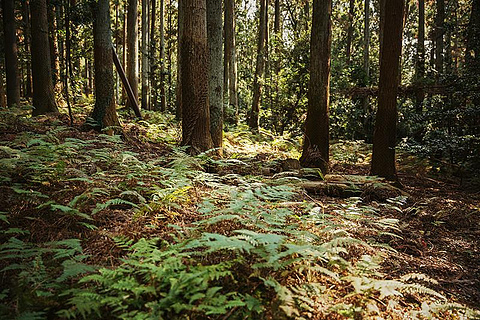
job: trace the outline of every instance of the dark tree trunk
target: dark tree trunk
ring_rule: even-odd
[[[420,84],[424,82],[425,72],[425,0],[418,0],[418,26],[417,41],[415,71],[415,82]],[[424,98],[424,94],[423,90],[419,90],[415,97],[416,101],[416,108],[417,112],[421,112]]]
[[[235,0],[225,0],[225,32],[224,73],[224,93],[228,95],[229,107],[235,112],[234,123],[238,123],[238,104],[237,81],[237,67],[236,56],[235,33]]]
[[[445,0],[437,0],[437,11],[435,25],[435,67],[437,75],[436,77],[437,83],[440,79],[440,75],[443,73],[444,55],[444,38],[445,28],[444,24],[445,20]]]
[[[331,0],[313,0],[313,15],[311,35],[310,60],[310,77],[308,97],[308,107],[302,155],[299,162],[305,167],[319,167],[324,174],[328,172],[329,158],[329,100],[330,78],[331,31],[331,16],[332,4]]]
[[[33,88],[33,104],[34,108],[33,113],[34,116],[53,112],[59,112],[56,104],[52,79],[51,64],[48,34],[47,7],[46,0],[31,0],[30,4],[31,8],[31,23],[32,41],[31,46],[32,66]]]
[[[222,154],[223,134],[223,54],[222,50],[223,38],[222,13],[222,1],[214,0],[207,0],[207,31],[209,51],[209,98],[210,120],[210,129],[212,141],[215,148],[219,148],[219,153]]]
[[[119,121],[117,117],[114,90],[113,62],[112,49],[112,43],[110,25],[110,21],[109,0],[98,0],[94,8],[94,57],[95,79],[95,105],[91,115],[94,123],[86,123],[97,130],[112,126],[120,126]]]
[[[166,105],[165,78],[165,0],[161,0],[160,7],[160,20],[161,18],[160,27],[160,100],[160,110],[165,113],[166,109]]]
[[[60,80],[60,67],[58,47],[57,32],[58,31],[56,18],[55,7],[51,0],[47,0],[48,2],[47,6],[48,28],[48,33],[50,53],[51,63],[52,77],[53,84],[55,88]]]
[[[151,96],[150,101],[152,111],[153,110],[157,110],[158,106],[158,94],[157,89],[158,91],[158,86],[156,78],[156,74],[158,66],[157,67],[156,51],[157,53],[156,46],[155,32],[156,24],[156,0],[151,0],[151,10],[150,33],[149,54],[150,62],[149,60],[150,70]],[[161,1],[161,5],[164,0],[159,0]]]
[[[397,117],[397,94],[399,75],[400,58],[402,47],[402,39],[404,8],[404,0],[392,0],[385,8],[385,18],[383,44],[381,48],[380,75],[379,84],[378,105],[373,142],[373,154],[372,159],[371,174],[386,178],[392,180],[397,180],[397,174],[395,164],[396,127]]]
[[[185,0],[180,0],[178,3],[178,27],[177,40],[178,44],[177,49],[177,68],[176,91],[176,119],[181,120],[183,115],[182,108],[183,103],[182,98],[182,65],[181,67],[182,61],[182,39],[184,31],[184,24]]]
[[[20,103],[20,81],[18,63],[18,56],[17,58],[18,51],[16,39],[15,5],[14,0],[2,0],[4,34],[5,63],[6,81],[7,105],[11,107]]]
[[[418,13],[419,11],[418,20],[418,29],[417,44],[417,48],[416,67],[415,72],[416,70],[416,80],[421,82],[424,77],[425,73],[425,0],[418,0]]]
[[[29,2],[30,1],[26,0],[22,2],[22,17],[24,21],[24,38],[25,52],[30,52],[30,13]],[[29,98],[32,97],[32,84],[31,65],[31,61],[29,56],[25,62],[26,75],[25,84],[25,96]]]
[[[150,110],[149,91],[149,72],[148,45],[149,21],[149,10],[150,6],[149,4],[149,0],[141,0],[142,2],[142,49],[142,69],[141,82],[142,86],[141,91],[141,102],[142,108],[146,110]]]
[[[131,87],[134,94],[135,100],[139,101],[138,100],[138,20],[138,0],[128,0],[127,23],[127,62],[126,67],[127,77]],[[127,107],[132,108],[129,101],[127,101]]]
[[[261,79],[264,73],[265,65],[265,46],[267,34],[267,0],[260,0],[260,5],[258,35],[257,55],[255,75],[254,74],[253,95],[253,100],[252,105],[249,116],[249,120],[248,124],[252,132],[258,132],[259,126],[259,115],[260,109],[261,91],[262,87],[261,83]]]
[[[480,71],[480,0],[473,0],[468,28],[467,37],[467,47],[465,59],[466,61],[466,66],[471,74],[478,74]]]
[[[184,0],[183,34],[181,38],[181,78],[182,100],[182,145],[190,147],[189,153],[196,154],[211,149],[213,145],[210,132],[210,117],[208,97],[208,69],[209,71],[208,60],[207,29],[206,16],[206,0]]]

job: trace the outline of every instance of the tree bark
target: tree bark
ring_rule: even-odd
[[[365,75],[365,85],[368,85],[370,82],[370,0],[365,0],[364,3],[365,16],[364,19],[364,45],[363,60],[363,64]]]
[[[158,86],[156,78],[157,67],[156,50],[155,27],[156,29],[156,0],[151,0],[151,11],[150,32],[149,55],[150,76],[151,92],[150,105],[151,109],[156,111],[158,107],[158,94],[157,90]],[[162,6],[164,0],[160,0]]]
[[[56,15],[55,10],[55,6],[52,2],[52,0],[48,0],[47,8],[48,28],[48,36],[49,42],[51,63],[52,75],[52,79],[54,87],[55,88],[60,80],[60,67],[58,47],[57,32],[58,31],[57,26]]]
[[[112,41],[111,37],[110,22],[109,0],[98,0],[95,6],[94,13],[94,57],[95,79],[95,105],[91,115],[93,123],[89,124],[87,119],[87,124],[99,131],[107,127],[120,125],[116,111],[113,70]]]
[[[182,73],[182,65],[181,67],[182,59],[182,39],[184,31],[184,24],[185,0],[179,0],[178,5],[178,27],[177,40],[178,44],[177,51],[177,68],[176,91],[176,118],[181,121],[183,113],[182,108],[183,103],[182,98],[182,79],[181,81]]]
[[[182,146],[189,146],[189,153],[196,154],[206,151],[213,147],[210,131],[210,117],[208,96],[209,88],[208,73],[209,67],[208,54],[206,12],[206,0],[183,0],[184,11],[183,22],[183,34],[181,38],[181,78],[182,100]]]
[[[2,0],[4,34],[5,47],[4,45],[5,55],[6,88],[7,98],[7,106],[12,107],[20,104],[20,81],[18,63],[18,50],[16,38],[15,6],[15,0]]]
[[[165,113],[166,109],[166,103],[165,80],[165,1],[161,0],[160,7],[160,20],[161,18],[160,27],[160,110]]]
[[[219,153],[222,154],[223,136],[223,54],[222,50],[223,38],[222,13],[222,1],[214,0],[207,0],[207,32],[209,52],[209,98],[210,120],[210,129],[213,145],[215,148],[219,148]]]
[[[399,77],[400,58],[402,47],[402,39],[404,8],[404,0],[392,0],[385,8],[385,18],[383,44],[381,48],[380,75],[379,84],[378,107],[376,118],[373,142],[373,152],[371,170],[371,174],[380,176],[390,180],[397,180],[397,174],[395,164],[396,127],[397,117],[397,92]]]
[[[418,9],[419,13],[418,20],[417,46],[416,51],[417,55],[416,60],[416,81],[420,81],[424,78],[425,70],[425,0],[418,0]]]
[[[127,19],[127,58],[126,67],[127,77],[131,87],[134,94],[135,100],[138,101],[138,20],[138,0],[128,0]],[[129,101],[127,99],[127,107],[132,108]]]
[[[30,13],[29,2],[30,1],[26,0],[22,2],[22,17],[24,21],[24,38],[25,52],[30,52],[30,40],[31,42],[30,35],[31,31],[30,30]],[[25,95],[28,98],[32,97],[32,85],[31,64],[31,60],[29,56],[25,62],[26,79],[25,88],[26,88]]]
[[[51,64],[48,34],[47,7],[46,0],[31,0],[30,4],[31,8],[31,23],[32,41],[31,46],[32,66],[33,88],[33,104],[34,108],[33,113],[34,116],[53,112],[59,112],[56,104],[52,79]]]
[[[331,33],[331,16],[332,4],[331,0],[313,0],[313,17],[311,35],[310,62],[310,77],[308,97],[308,107],[302,155],[299,162],[305,167],[319,167],[324,174],[328,172],[329,156],[329,100],[330,78]]]
[[[224,65],[224,91],[226,95],[228,95],[229,106],[234,112],[234,124],[238,123],[239,110],[238,109],[237,74],[236,47],[235,40],[235,0],[225,0],[225,32],[225,49],[224,58],[225,56]]]
[[[142,0],[142,62],[142,70],[141,81],[142,85],[141,92],[141,101],[142,109],[150,110],[149,91],[149,68],[148,61],[149,63],[148,54],[148,49],[149,17],[149,10],[150,6],[148,0]]]
[[[254,77],[253,92],[253,97],[252,106],[250,111],[248,124],[252,132],[258,132],[259,126],[259,118],[260,104],[262,84],[262,77],[264,73],[265,65],[265,45],[267,33],[267,0],[260,0],[260,10],[259,14],[260,16],[259,20],[258,37],[257,53],[256,68]]]
[[[444,39],[443,39],[445,31],[444,25],[445,17],[445,4],[444,0],[436,0],[437,6],[437,12],[435,20],[435,59],[436,79],[438,83],[440,80],[440,76],[443,72],[444,56]]]

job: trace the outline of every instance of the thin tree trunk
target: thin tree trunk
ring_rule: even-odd
[[[54,87],[55,88],[60,80],[60,67],[58,47],[57,32],[58,28],[57,27],[57,23],[55,6],[51,0],[48,0],[47,14],[48,20],[48,29],[49,27],[48,33],[50,52],[51,63],[52,75],[52,79]]]
[[[210,132],[210,117],[208,95],[208,53],[207,34],[206,11],[206,0],[184,0],[183,34],[181,37],[181,60],[182,116],[182,146],[189,146],[189,153],[196,154],[211,149],[213,145]]]
[[[444,39],[443,39],[445,31],[444,25],[445,17],[445,4],[444,0],[437,0],[437,12],[435,20],[435,38],[436,36],[435,42],[436,46],[435,47],[435,61],[436,77],[436,81],[439,82],[441,74],[443,74],[444,54]]]
[[[64,78],[67,76],[65,70],[67,69],[66,64],[65,36],[61,33],[57,33],[56,39],[57,41],[57,56],[59,63],[59,71],[58,75],[60,78],[60,82],[64,84]],[[55,10],[56,19],[57,23],[57,30],[64,30],[65,26],[64,25],[63,19],[66,14],[64,5],[64,1],[56,1]]]
[[[142,56],[142,62],[141,87],[141,103],[142,109],[148,110],[150,109],[149,96],[149,90],[148,67],[148,42],[149,20],[149,13],[148,13],[150,6],[148,0],[142,0],[142,46],[141,50]]]
[[[249,116],[249,120],[248,124],[252,132],[258,132],[259,126],[259,118],[260,104],[262,84],[262,78],[264,73],[265,65],[265,52],[267,12],[267,0],[260,0],[260,13],[258,33],[257,58],[256,63],[256,68],[254,77],[253,92],[253,98],[252,105]]]
[[[30,13],[29,2],[30,1],[26,0],[22,2],[22,17],[24,20],[24,38],[25,52],[30,53],[30,41],[31,43],[30,34]],[[25,86],[26,89],[25,96],[28,98],[32,97],[32,85],[31,64],[31,60],[28,56],[25,62],[26,73]]]
[[[415,81],[420,84],[424,82],[425,74],[425,0],[418,0],[418,13],[419,11],[418,20],[418,30],[416,54],[415,75]],[[425,95],[423,90],[419,90],[416,94],[416,111],[421,112],[424,99]]]
[[[128,0],[127,23],[127,66],[126,64],[127,77],[132,89],[136,101],[138,101],[138,20],[138,0]],[[129,100],[127,100],[127,108],[133,108],[130,104]]]
[[[346,53],[347,65],[350,65],[351,61],[352,45],[354,29],[355,8],[355,0],[350,0],[349,5],[349,13],[348,18],[349,22],[348,25],[347,36]]]
[[[365,75],[365,85],[368,85],[370,82],[370,0],[365,0],[364,5],[365,14],[364,23],[364,45],[363,60],[363,64]]]
[[[109,0],[98,0],[94,12],[95,17],[94,22],[94,53],[95,75],[95,105],[91,115],[94,123],[90,125],[99,130],[112,126],[120,126],[119,121],[117,117],[114,90],[112,43],[110,25],[110,21]]]
[[[236,55],[235,32],[235,0],[225,0],[225,28],[224,32],[225,34],[225,54],[224,52],[225,59],[224,68],[225,66],[224,75],[224,91],[228,96],[229,105],[233,110],[235,114],[234,119],[235,124],[237,124],[239,115],[238,104],[237,81],[237,68]]]
[[[399,75],[400,58],[402,47],[402,39],[404,8],[404,0],[393,0],[385,7],[384,32],[383,43],[381,49],[380,73],[378,101],[378,109],[376,117],[373,145],[373,150],[371,170],[371,175],[377,175],[392,180],[397,180],[397,174],[395,164],[396,127],[397,119],[397,94]]]
[[[156,76],[157,70],[156,47],[155,31],[156,25],[156,0],[151,0],[151,6],[150,37],[149,56],[150,60],[149,64],[150,68],[151,97],[150,102],[151,106],[151,110],[158,110],[158,91],[157,93],[158,86]],[[165,0],[159,0],[162,2]]]
[[[223,38],[222,13],[222,2],[217,0],[207,0],[207,32],[209,51],[209,98],[210,120],[210,129],[213,145],[215,148],[219,148],[219,153],[222,154],[223,136],[223,54],[222,50]]]
[[[160,85],[161,111],[164,112],[166,111],[166,104],[165,81],[165,15],[164,0],[161,0],[160,11],[160,16],[161,20],[160,25]]]
[[[3,13],[4,35],[5,47],[4,45],[5,55],[6,87],[7,89],[7,105],[11,107],[20,104],[20,83],[18,63],[18,49],[16,39],[15,7],[15,3],[14,0],[2,0]]]
[[[53,112],[59,112],[56,104],[52,79],[51,64],[48,35],[47,7],[46,0],[31,0],[31,21],[32,41],[31,46],[32,66],[33,88],[33,104],[34,108],[33,113],[34,116]]]
[[[302,155],[299,162],[305,167],[319,167],[324,174],[328,172],[329,158],[329,101],[330,79],[331,32],[331,18],[332,4],[331,0],[313,0],[313,14],[311,36],[310,59],[310,78],[308,96],[308,106]]]
[[[184,31],[184,10],[185,12],[184,1],[186,0],[179,0],[178,5],[178,24],[177,43],[178,41],[177,48],[177,63],[176,96],[176,116],[177,120],[181,120],[183,115],[182,106],[182,85],[183,85],[181,77],[182,77],[182,65],[181,67],[182,61],[182,39]]]

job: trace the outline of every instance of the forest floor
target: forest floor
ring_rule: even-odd
[[[479,317],[480,295],[480,190],[452,176],[439,174],[428,162],[401,151],[398,156],[399,179],[403,187],[400,196],[389,198],[374,192],[358,197],[306,192],[299,184],[303,180],[297,167],[282,168],[282,161],[298,155],[296,143],[264,132],[255,137],[242,129],[226,133],[224,159],[216,159],[209,156],[189,157],[176,146],[179,130],[171,118],[148,113],[144,121],[125,124],[123,137],[80,131],[81,118],[72,129],[65,117],[40,117],[32,121],[19,112],[2,112],[0,124],[0,243],[0,316],[33,314],[48,319],[75,317],[96,312],[108,312],[99,318],[121,318],[119,311],[107,305],[82,312],[78,300],[63,301],[82,274],[93,272],[87,266],[66,279],[65,255],[84,265],[113,269],[126,266],[126,257],[134,258],[126,248],[141,239],[157,238],[166,243],[182,243],[178,237],[203,239],[244,240],[233,235],[248,229],[251,233],[296,237],[302,237],[288,228],[290,224],[321,238],[330,246],[341,232],[343,239],[357,239],[361,244],[344,245],[348,250],[340,250],[330,262],[322,264],[330,269],[314,273],[290,268],[304,260],[284,261],[277,267],[255,266],[270,253],[267,244],[273,246],[284,240],[261,238],[253,248],[243,246],[235,258],[232,247],[210,248],[241,270],[231,271],[230,277],[238,282],[239,300],[223,311],[216,309],[206,318],[223,319],[260,318],[271,319],[292,318],[317,319],[352,318],[388,318],[395,319],[440,317],[453,319]],[[343,141],[332,145],[331,173],[341,177],[368,176],[370,147],[364,143]],[[319,283],[328,300],[301,299],[300,284]],[[196,309],[172,309],[193,319],[204,319],[198,304]],[[250,209],[266,220],[265,224],[250,225]],[[253,297],[264,304],[259,309],[245,301]],[[83,253],[75,245],[60,243],[68,239],[78,239]],[[388,290],[369,279],[385,279],[384,286],[396,284]],[[51,255],[62,254],[55,245],[72,249],[60,258]],[[418,281],[419,287],[403,286],[399,281]],[[217,261],[211,256],[201,256],[202,263]],[[286,210],[288,216],[277,221],[273,215],[282,214]],[[274,278],[279,287],[266,281],[267,275]],[[120,290],[111,284],[101,292]],[[216,283],[228,288],[228,280],[220,281],[217,277]],[[311,265],[313,260],[305,253],[305,265]],[[240,291],[242,281],[252,288]],[[279,253],[287,252],[288,245],[283,243]],[[64,267],[63,274],[55,263],[56,259]],[[231,219],[239,202],[238,217]],[[266,251],[257,252],[263,243]],[[247,256],[247,265],[240,263]],[[363,262],[367,271],[361,272]]]

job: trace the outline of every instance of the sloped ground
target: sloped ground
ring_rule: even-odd
[[[295,165],[285,168],[281,160],[298,156],[294,142],[272,136],[265,132],[256,138],[242,130],[226,133],[226,159],[213,159],[207,155],[189,157],[175,146],[179,128],[170,118],[148,113],[145,121],[126,124],[124,138],[103,136],[68,127],[66,119],[45,117],[29,121],[20,112],[2,112],[0,124],[0,217],[2,221],[0,256],[1,277],[0,282],[0,316],[41,318],[139,318],[151,316],[155,318],[230,319],[255,318],[264,319],[405,318],[440,317],[453,319],[473,317],[462,305],[475,309],[480,305],[479,192],[460,185],[449,178],[428,177],[425,164],[415,163],[409,155],[401,154],[399,163],[400,180],[409,196],[380,201],[376,198],[340,198],[308,193],[298,186],[302,179]],[[333,172],[341,175],[368,174],[369,150],[364,144],[344,142],[333,145]],[[77,281],[88,273],[92,275],[79,286]],[[172,294],[174,280],[182,285]],[[91,272],[104,266],[99,276]]]

